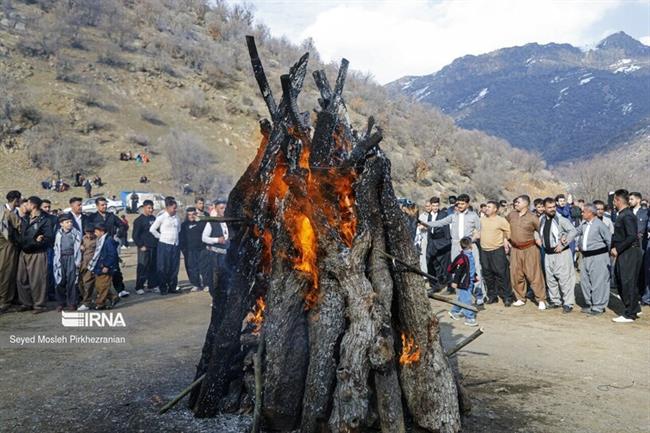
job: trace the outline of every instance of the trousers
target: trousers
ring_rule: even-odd
[[[56,288],[56,299],[59,306],[63,306],[68,305],[68,306],[77,305],[78,301],[77,280],[77,270],[74,255],[68,255],[66,256],[61,256],[61,274],[62,279]]]
[[[9,306],[13,300],[16,294],[16,277],[19,254],[18,248],[13,244],[9,242],[0,240],[0,308]]]
[[[560,305],[563,299],[565,306],[573,306],[575,303],[575,284],[576,280],[573,262],[573,256],[570,249],[566,249],[560,253],[552,254],[546,254],[544,264],[546,280],[550,302],[556,305]],[[562,296],[560,298],[560,291]]]
[[[204,287],[202,280],[202,255],[203,249],[197,249],[193,250],[185,250],[183,255],[184,255],[185,268],[190,282],[192,286],[200,288]]]
[[[469,305],[473,304],[472,294],[472,290],[469,288],[457,288],[457,300],[462,303]],[[452,312],[456,314],[462,312],[465,318],[471,320],[475,319],[476,315],[473,311],[466,309],[460,307],[455,304],[451,309]]]
[[[515,295],[518,300],[525,301],[526,297],[527,282],[529,283],[538,302],[546,300],[546,293],[544,279],[541,266],[541,261],[540,250],[535,246],[522,249],[514,248],[511,250],[510,271],[511,282]]]
[[[144,288],[145,283],[147,283],[147,288],[151,289],[158,286],[157,267],[157,248],[148,248],[144,251],[138,250],[137,257],[136,280],[135,290],[145,289]]]
[[[27,253],[21,252],[19,256],[17,272],[17,287],[20,302],[23,306],[41,308],[47,308],[48,263],[47,251],[35,253]]]
[[[180,263],[180,251],[178,246],[159,242],[157,250],[157,270],[160,283],[160,290],[161,294],[166,294],[175,291],[178,284],[178,275]]]
[[[510,280],[509,263],[503,246],[495,250],[482,250],[482,260],[484,284],[487,292],[488,299],[497,299],[499,296],[505,302],[512,301],[513,295]]]
[[[587,306],[592,310],[601,312],[604,311],[609,302],[610,286],[610,272],[609,267],[610,261],[608,253],[601,254],[588,257],[583,256],[580,265],[580,287]]]
[[[615,263],[614,272],[617,289],[625,307],[623,315],[627,318],[635,320],[637,313],[641,310],[639,302],[638,280],[643,258],[643,253],[639,247],[631,247],[618,255]]]

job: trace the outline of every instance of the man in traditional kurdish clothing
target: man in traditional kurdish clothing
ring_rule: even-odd
[[[20,225],[20,219],[16,211],[17,206],[21,198],[21,192],[13,190],[6,195],[7,202],[0,212],[0,314],[6,312],[10,307],[12,301],[16,294],[16,275],[19,253],[18,236]]]
[[[539,218],[529,211],[530,197],[523,195],[514,200],[515,210],[508,215],[507,219],[510,224],[511,232],[510,243],[511,247],[510,273],[512,286],[517,299],[512,306],[523,306],[526,301],[526,294],[527,282],[529,283],[533,291],[540,310],[546,310],[546,295],[544,279],[541,266],[541,259],[539,247],[541,243],[537,234],[540,223]]]

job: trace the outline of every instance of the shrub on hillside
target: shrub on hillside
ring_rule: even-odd
[[[87,143],[83,143],[56,128],[55,125],[49,125],[42,128],[33,128],[28,135],[28,155],[33,164],[37,167],[59,172],[65,176],[72,176],[75,172],[86,173],[104,165],[104,157],[92,146]]]
[[[195,88],[188,91],[187,99],[186,103],[189,109],[189,114],[194,117],[199,118],[207,116],[210,112],[210,108],[206,101],[204,93],[200,90]]]
[[[214,154],[203,141],[191,134],[174,130],[164,139],[164,146],[168,160],[171,166],[171,174],[174,180],[180,188],[189,185],[192,190],[199,194],[204,195],[212,191],[215,187],[215,174],[209,167],[215,163],[216,159]]]
[[[159,118],[157,114],[151,111],[146,110],[141,113],[141,118],[147,122],[154,125],[159,126],[165,126],[166,124],[164,121]]]

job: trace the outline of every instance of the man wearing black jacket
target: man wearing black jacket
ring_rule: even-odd
[[[73,227],[83,234],[85,227],[88,223],[88,217],[82,211],[82,198],[78,197],[73,197],[69,200],[70,210],[69,215],[72,217]]]
[[[119,230],[123,228],[123,223],[116,215],[111,212],[107,212],[107,200],[103,197],[98,197],[95,201],[97,211],[89,217],[89,222],[95,226],[98,224],[103,224],[106,229],[106,235],[115,240]],[[120,297],[125,297],[129,296],[129,292],[126,289],[124,283],[119,262],[118,260],[118,265],[112,276],[112,282],[113,286],[118,293]]]
[[[132,236],[138,252],[137,257],[136,283],[135,287],[136,293],[140,295],[144,294],[144,286],[146,281],[149,290],[158,289],[156,269],[156,254],[158,241],[150,232],[150,228],[155,220],[155,216],[153,216],[153,202],[150,200],[144,200],[142,208],[142,214],[136,218],[133,224],[133,229]]]
[[[39,197],[33,196],[27,200],[26,209],[30,214],[24,216],[21,222],[19,238],[20,251],[17,273],[17,286],[19,299],[22,305],[20,309],[22,311],[33,309],[34,315],[46,311],[47,307],[47,252],[53,243],[52,233],[53,235],[52,221],[40,209],[42,201]]]
[[[437,278],[437,284],[436,291],[446,287],[449,281],[449,274],[446,272],[450,262],[451,238],[449,225],[432,229],[428,228],[427,249],[427,255],[428,273]],[[440,199],[437,197],[431,197],[428,215],[426,215],[427,221],[438,221],[448,216],[447,209],[440,209]]]
[[[620,189],[614,193],[614,204],[618,212],[616,218],[612,240],[611,256],[616,259],[614,271],[614,275],[619,294],[625,306],[624,314],[612,320],[618,323],[631,323],[637,318],[637,314],[641,311],[639,301],[638,280],[642,264],[643,255],[638,237],[637,220],[634,214],[628,206],[628,190]]]
[[[181,225],[179,240],[180,249],[183,254],[186,269],[189,280],[193,287],[190,289],[194,292],[200,291],[207,282],[202,283],[201,278],[201,256],[204,246],[202,239],[202,234],[204,226],[197,219],[197,209],[193,207],[189,207],[186,211],[186,219]]]

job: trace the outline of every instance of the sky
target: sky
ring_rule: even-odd
[[[382,85],[406,75],[422,75],[434,73],[458,57],[469,54],[478,55],[501,48],[532,43],[567,43],[584,48],[594,47],[600,40],[612,33],[621,30],[650,46],[650,0],[376,0],[330,0],[231,0],[230,3],[246,3],[254,7],[257,22],[269,26],[272,36],[283,36],[298,44],[311,37],[323,60],[338,62],[342,56],[350,60],[352,69],[370,72]]]

